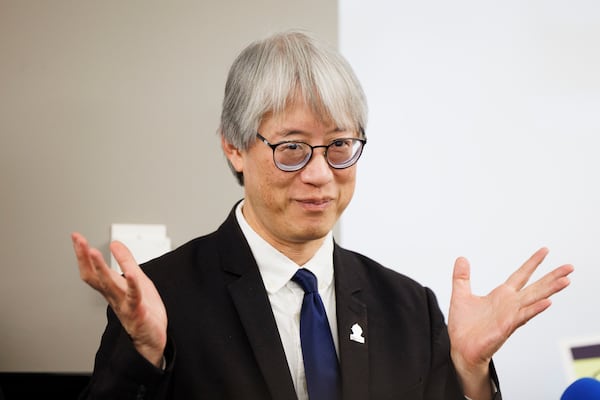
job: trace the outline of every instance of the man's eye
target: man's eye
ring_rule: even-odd
[[[298,143],[293,143],[293,142],[291,143],[287,143],[283,146],[283,150],[297,150],[301,149],[302,146]]]
[[[341,140],[336,140],[331,143],[331,146],[334,147],[340,147],[349,145],[349,140],[343,139],[339,139]]]

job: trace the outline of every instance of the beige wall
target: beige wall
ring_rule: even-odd
[[[109,227],[112,222],[165,223],[175,246],[216,228],[242,193],[227,168],[215,134],[227,69],[237,52],[251,40],[277,30],[295,27],[308,29],[333,43],[337,41],[337,5],[335,0],[298,2],[290,0],[236,1],[132,1],[0,0],[0,252],[0,371],[90,371],[105,321],[105,302],[79,280],[69,236],[74,229],[82,232],[108,256]]]

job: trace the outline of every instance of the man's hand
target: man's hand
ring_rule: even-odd
[[[90,248],[85,238],[80,233],[72,233],[72,240],[78,263],[81,279],[94,289],[103,295],[131,338],[137,351],[156,366],[160,366],[166,344],[167,315],[164,305],[153,283],[143,272],[137,264],[128,248],[121,242],[115,241],[110,244],[110,250],[123,272],[122,276],[106,264],[100,251],[94,248]]]
[[[574,269],[572,265],[563,265],[548,273],[532,284],[525,286],[536,269],[548,254],[548,249],[542,248],[536,252],[502,284],[494,289],[486,296],[476,296],[472,294],[470,284],[470,269],[468,261],[463,257],[456,259],[453,275],[453,284],[448,323],[448,328],[451,344],[451,356],[462,382],[466,396],[475,399],[488,399],[491,395],[489,373],[489,364],[493,355],[506,341],[515,330],[546,309],[551,305],[550,297],[568,286],[570,282],[568,276]]]

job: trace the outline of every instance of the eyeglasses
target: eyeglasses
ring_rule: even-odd
[[[366,143],[366,139],[351,138],[342,138],[333,140],[329,145],[324,145],[312,146],[304,142],[296,141],[285,141],[274,144],[269,143],[260,133],[257,133],[257,138],[270,147],[273,151],[273,159],[276,166],[281,170],[287,172],[298,171],[308,164],[312,157],[314,149],[321,148],[325,149],[324,155],[329,165],[335,169],[345,169],[355,164],[361,156],[363,148]]]

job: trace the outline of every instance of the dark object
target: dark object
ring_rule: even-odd
[[[318,291],[317,279],[312,272],[301,267],[291,279],[302,287],[305,293],[301,310],[300,327],[301,344],[306,376],[308,394],[311,400],[334,400],[341,399],[341,391],[339,367],[333,340],[325,309]]]
[[[0,372],[0,400],[16,400],[53,398],[66,400],[73,399],[77,399],[79,395],[88,383],[90,379],[90,374],[82,373],[55,373],[33,372]]]

